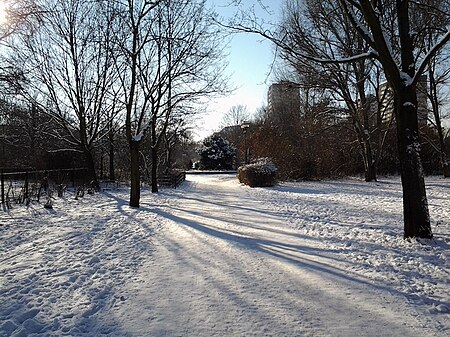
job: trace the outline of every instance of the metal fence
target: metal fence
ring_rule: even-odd
[[[8,208],[13,204],[23,203],[28,204],[32,201],[39,201],[43,196],[50,198],[55,192],[61,197],[67,187],[76,189],[90,184],[87,173],[87,169],[83,168],[75,168],[73,169],[45,170],[34,170],[15,172],[8,172],[0,171],[0,181],[1,203]]]

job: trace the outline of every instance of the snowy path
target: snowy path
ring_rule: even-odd
[[[449,267],[450,237],[450,186],[447,180],[432,178],[427,185],[433,229],[436,239],[422,243],[404,241],[402,237],[401,195],[398,177],[370,184],[355,180],[290,183],[275,188],[253,189],[240,185],[234,176],[188,176],[188,181],[178,190],[163,190],[158,196],[143,190],[140,210],[127,207],[128,190],[111,191],[75,200],[70,193],[63,199],[55,199],[54,210],[44,210],[41,205],[16,206],[9,212],[0,211],[0,337],[95,336],[125,337],[222,336],[428,336],[448,336],[450,332],[450,298]]]
[[[440,325],[421,316],[400,292],[361,273],[351,271],[348,264],[328,242],[323,242],[306,235],[286,224],[286,217],[278,211],[271,211],[268,204],[256,196],[258,191],[239,186],[228,177],[207,179],[192,177],[188,193],[179,193],[169,210],[151,209],[169,220],[163,233],[156,238],[157,246],[150,263],[142,270],[140,280],[132,288],[118,314],[120,323],[135,336],[441,336],[432,325]]]

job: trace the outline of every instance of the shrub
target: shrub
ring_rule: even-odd
[[[245,184],[251,187],[262,187],[273,186],[276,182],[276,178],[277,168],[273,162],[268,158],[260,158],[253,163],[239,167],[238,172],[238,178],[240,182]]]

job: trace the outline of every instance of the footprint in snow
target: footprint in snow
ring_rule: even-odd
[[[98,256],[94,256],[89,260],[88,264],[92,266],[93,265],[100,263],[100,258]]]

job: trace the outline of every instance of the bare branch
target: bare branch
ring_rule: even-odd
[[[450,40],[450,31],[446,31],[448,32],[432,47],[424,58],[421,63],[417,69],[416,73],[411,83],[411,85],[415,86],[420,79],[420,78],[422,74],[425,70],[430,61],[442,47],[446,45]]]

